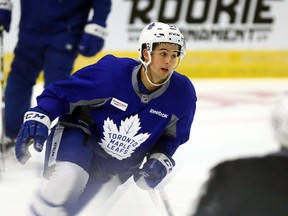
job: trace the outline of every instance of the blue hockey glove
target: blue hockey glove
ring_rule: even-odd
[[[166,156],[165,154],[161,153],[153,153],[149,158],[144,164],[142,168],[137,171],[133,176],[134,180],[139,187],[146,190],[149,190],[156,187],[164,178],[168,173],[170,173],[175,165],[175,163],[173,159]]]
[[[16,141],[15,151],[16,153],[16,157],[20,163],[24,164],[31,156],[30,152],[29,151],[29,147],[32,143],[34,148],[37,152],[41,152],[43,148],[43,145],[46,140],[47,139],[51,121],[50,120],[48,116],[40,112],[36,111],[33,110],[35,109],[32,109],[24,114],[24,121],[22,126],[18,134]]]
[[[99,51],[101,51],[104,45],[104,41],[107,35],[106,29],[103,27],[99,25],[94,23],[91,23],[86,25],[78,48],[81,55],[89,57],[96,55]]]
[[[6,30],[8,33],[10,29],[11,18],[12,2],[11,4],[10,0],[0,0],[0,26],[3,26],[4,30]]]

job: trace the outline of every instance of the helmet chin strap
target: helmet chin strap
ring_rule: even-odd
[[[144,66],[144,72],[147,79],[150,84],[154,86],[158,87],[163,85],[169,81],[173,73],[173,70],[167,78],[166,78],[164,82],[159,84],[157,83],[153,83],[149,77],[147,73],[147,67]]]
[[[150,84],[156,87],[162,86],[163,85],[169,81],[174,71],[174,69],[170,74],[167,78],[166,78],[164,82],[159,84],[157,83],[153,83],[149,77],[147,71],[148,66],[151,62],[151,55],[149,51],[148,53],[148,58],[149,58],[148,62],[144,62],[142,59],[140,60],[144,67],[144,72],[147,79]]]

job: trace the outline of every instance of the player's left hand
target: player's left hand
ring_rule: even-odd
[[[144,164],[142,168],[137,171],[133,176],[134,180],[139,187],[145,190],[149,190],[155,188],[164,178],[168,173],[170,173],[175,165],[175,163],[173,159],[169,157],[162,153],[153,153],[149,158]]]
[[[105,38],[107,35],[106,29],[103,27],[99,25],[94,23],[89,23],[91,24],[87,24],[84,30],[78,49],[80,54],[84,55],[82,56],[90,57],[95,55],[103,49],[104,43]]]

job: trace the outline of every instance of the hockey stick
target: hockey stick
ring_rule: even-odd
[[[168,199],[168,197],[164,189],[165,188],[163,188],[156,190],[159,192],[161,201],[164,205],[165,213],[166,211],[167,216],[174,216],[171,205]],[[150,189],[149,192],[151,198],[154,204],[157,208],[160,208],[160,202],[157,195],[156,191],[154,189]]]
[[[158,190],[162,201],[163,202],[168,216],[174,216],[174,214],[172,208],[172,207],[169,200],[165,190],[163,189],[165,188],[162,188]]]
[[[3,34],[4,28],[2,24],[0,27],[0,67],[1,85],[1,94],[2,98],[1,105],[1,114],[2,128],[0,144],[1,144],[1,156],[2,166],[0,169],[0,171],[4,171],[5,163],[4,157],[5,147],[4,139],[5,133],[5,106],[4,87],[5,83],[4,66],[4,58],[3,39]]]
[[[151,190],[148,190],[150,196],[152,200],[152,201],[156,208],[160,208],[160,202],[157,196],[157,194],[155,190],[153,189],[149,189]]]

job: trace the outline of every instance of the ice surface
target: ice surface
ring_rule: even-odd
[[[167,178],[163,184],[175,216],[187,216],[193,211],[201,186],[207,178],[210,167],[223,160],[242,156],[261,155],[278,149],[278,145],[273,137],[269,120],[272,105],[277,96],[288,89],[288,79],[198,79],[197,79],[193,80],[198,96],[197,109],[191,132],[191,139],[179,148],[174,157],[177,164],[172,174]],[[13,153],[6,155],[5,164],[1,164],[2,170],[0,182],[0,216],[24,216],[34,192],[40,185],[42,169],[43,153],[32,152],[33,156],[24,167],[17,162]],[[158,193],[158,199],[160,203],[158,207],[153,203],[149,193],[136,187],[133,181],[129,181],[116,192],[116,196],[108,203],[107,216],[156,216],[167,215]],[[93,200],[80,215],[84,216],[97,215]],[[34,97],[42,91],[42,84],[35,86]]]

